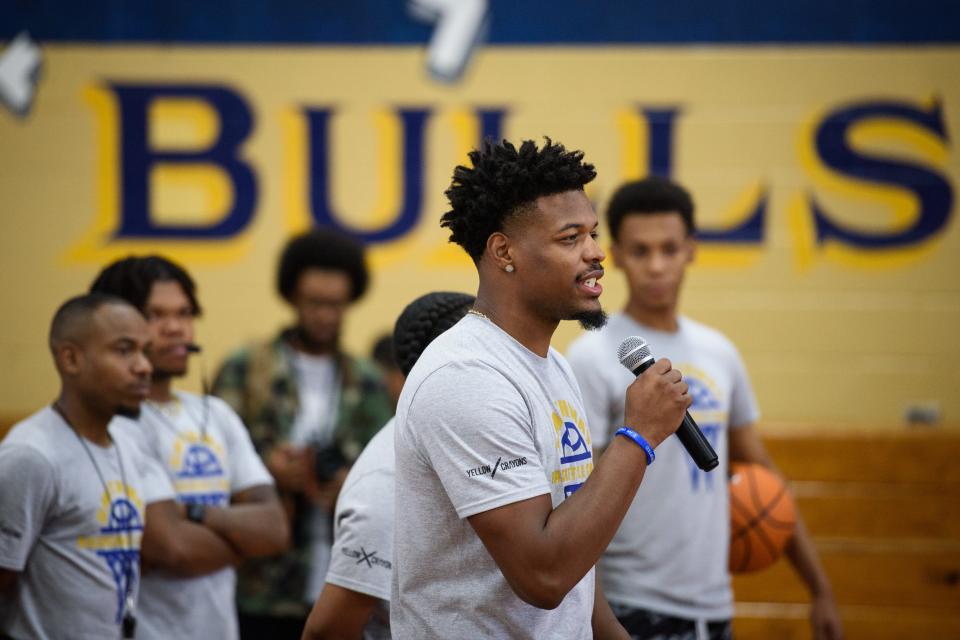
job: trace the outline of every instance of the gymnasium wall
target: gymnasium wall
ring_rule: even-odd
[[[333,225],[367,240],[374,272],[372,289],[350,314],[344,341],[353,351],[364,352],[411,298],[432,289],[475,290],[474,267],[438,226],[452,169],[485,134],[517,140],[547,136],[584,151],[600,174],[587,192],[600,211],[620,181],[654,172],[686,183],[696,198],[702,235],[683,301],[685,313],[725,330],[738,344],[750,369],[766,420],[886,428],[902,425],[909,410],[948,425],[960,425],[956,327],[960,326],[960,237],[956,217],[960,170],[955,133],[960,129],[960,10],[936,2],[766,3],[687,3],[683,9],[626,3],[496,2],[433,3],[448,8],[427,18],[422,2],[228,2],[205,8],[182,2],[145,1],[133,7],[97,0],[81,7],[59,2],[9,3],[0,9],[0,57],[19,33],[29,33],[41,59],[32,104],[20,113],[0,105],[0,267],[4,290],[0,340],[0,415],[20,417],[53,398],[58,384],[45,344],[48,321],[59,302],[85,288],[102,264],[130,253],[160,252],[184,263],[197,279],[206,313],[198,328],[210,373],[232,346],[272,332],[289,317],[272,288],[276,254],[288,236],[316,224]],[[624,283],[612,269],[604,280],[606,308],[616,310],[625,300]],[[580,329],[563,325],[554,343],[563,349]],[[198,366],[188,384],[199,388]]]

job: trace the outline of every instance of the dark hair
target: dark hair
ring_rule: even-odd
[[[196,297],[196,285],[188,273],[180,266],[168,259],[158,255],[132,256],[113,262],[102,270],[90,287],[90,292],[107,293],[121,298],[144,313],[153,286],[155,282],[172,281],[178,283],[189,301],[194,316],[201,316],[202,310]]]
[[[345,272],[351,281],[351,301],[355,301],[362,297],[368,286],[369,277],[363,245],[354,238],[331,229],[321,227],[292,238],[287,244],[281,255],[277,275],[277,290],[283,298],[290,302],[302,272],[310,268],[315,268]]]
[[[537,198],[574,190],[582,190],[584,185],[595,178],[596,173],[592,164],[583,163],[583,151],[568,152],[563,145],[546,138],[546,143],[540,150],[532,140],[523,141],[519,150],[506,140],[498,144],[486,139],[479,149],[469,152],[472,168],[460,165],[455,168],[451,185],[445,192],[452,209],[441,216],[441,226],[450,229],[451,233],[449,240],[462,246],[476,263],[480,260],[490,235],[503,229],[504,221],[533,203]]]
[[[396,322],[393,336],[396,361],[403,374],[407,376],[425,348],[436,338],[454,325],[465,315],[475,302],[475,297],[467,294],[450,292],[433,292],[420,297],[409,304],[403,311]]]
[[[102,292],[95,292],[73,297],[62,303],[55,313],[51,322],[48,336],[49,346],[52,351],[56,348],[57,344],[65,340],[76,339],[77,328],[81,321],[86,320],[101,307],[109,304],[133,307],[128,301],[114,295]]]
[[[688,191],[678,184],[662,177],[651,176],[643,179],[626,183],[619,187],[612,197],[607,210],[607,221],[610,233],[614,241],[618,240],[619,233],[624,217],[634,214],[679,213],[688,234],[693,235],[696,229],[694,219],[694,204]]]
[[[379,337],[374,343],[371,352],[371,359],[385,369],[397,369],[398,367],[396,360],[393,335],[386,334]]]

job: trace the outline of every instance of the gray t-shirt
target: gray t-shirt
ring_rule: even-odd
[[[85,442],[96,463],[96,468],[75,433],[55,410],[48,406],[16,425],[0,445],[0,567],[19,572],[12,597],[0,600],[0,631],[18,639],[119,638],[126,592],[136,599],[139,582],[139,553],[147,504],[173,498],[173,489],[160,467],[142,455],[137,445],[122,430],[110,429],[114,445],[105,448]]]
[[[567,362],[552,348],[545,359],[535,355],[488,320],[470,314],[428,346],[407,379],[399,403],[396,424],[396,530],[390,624],[397,638],[590,638],[595,572],[591,569],[554,610],[536,609],[516,596],[467,520],[470,516],[537,496],[550,495],[554,509],[582,485],[594,467],[590,435],[579,389]]]
[[[234,411],[223,401],[216,397],[177,392],[175,401],[161,404],[146,401],[138,421],[115,417],[112,429],[126,433],[137,441],[144,453],[162,465],[173,484],[179,502],[229,506],[232,495],[258,485],[273,485],[273,480],[254,448],[246,429]],[[236,573],[232,566],[207,575],[190,578],[175,576],[159,569],[143,575],[139,607],[137,637],[141,639],[239,638],[235,598]]]
[[[734,345],[718,331],[681,316],[677,333],[667,333],[642,326],[624,314],[615,314],[603,329],[585,334],[572,343],[567,356],[581,386],[596,446],[605,445],[623,422],[626,387],[636,378],[617,359],[617,348],[623,339],[634,334],[646,339],[655,358],[669,358],[688,383],[693,400],[690,413],[718,454],[720,465],[709,473],[699,470],[676,437],[670,437],[657,447],[655,463],[649,467],[632,505],[598,566],[605,595],[612,602],[691,619],[724,619],[732,617],[732,596],[728,572],[729,524],[727,477],[728,462],[727,429],[748,425],[758,420],[758,408],[746,371]]]
[[[364,640],[386,640],[390,639],[389,607],[394,534],[394,480],[395,468],[394,439],[395,423],[392,418],[367,445],[350,470],[338,498],[334,517],[335,527],[331,559],[326,582],[380,599],[363,633]]]

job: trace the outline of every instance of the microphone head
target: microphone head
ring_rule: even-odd
[[[191,343],[186,345],[186,349],[188,353],[199,353],[202,351],[202,347],[197,344]]]
[[[624,339],[619,346],[617,355],[619,360],[622,365],[633,373],[641,363],[652,358],[649,347],[643,338],[636,336],[631,336]]]

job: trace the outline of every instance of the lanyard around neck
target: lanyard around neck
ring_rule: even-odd
[[[67,425],[77,438],[93,467],[112,508],[114,500],[104,476],[88,444],[67,416],[59,402],[55,401],[51,406]],[[126,576],[122,622],[123,626],[123,634],[125,638],[132,638],[136,623],[133,613],[134,604],[131,591],[133,579],[131,566],[129,562],[124,564]],[[128,505],[132,505],[120,447],[111,437],[111,441],[117,454],[117,458],[123,487],[124,497]],[[132,530],[128,527],[126,531],[126,551],[131,553],[134,549]]]

